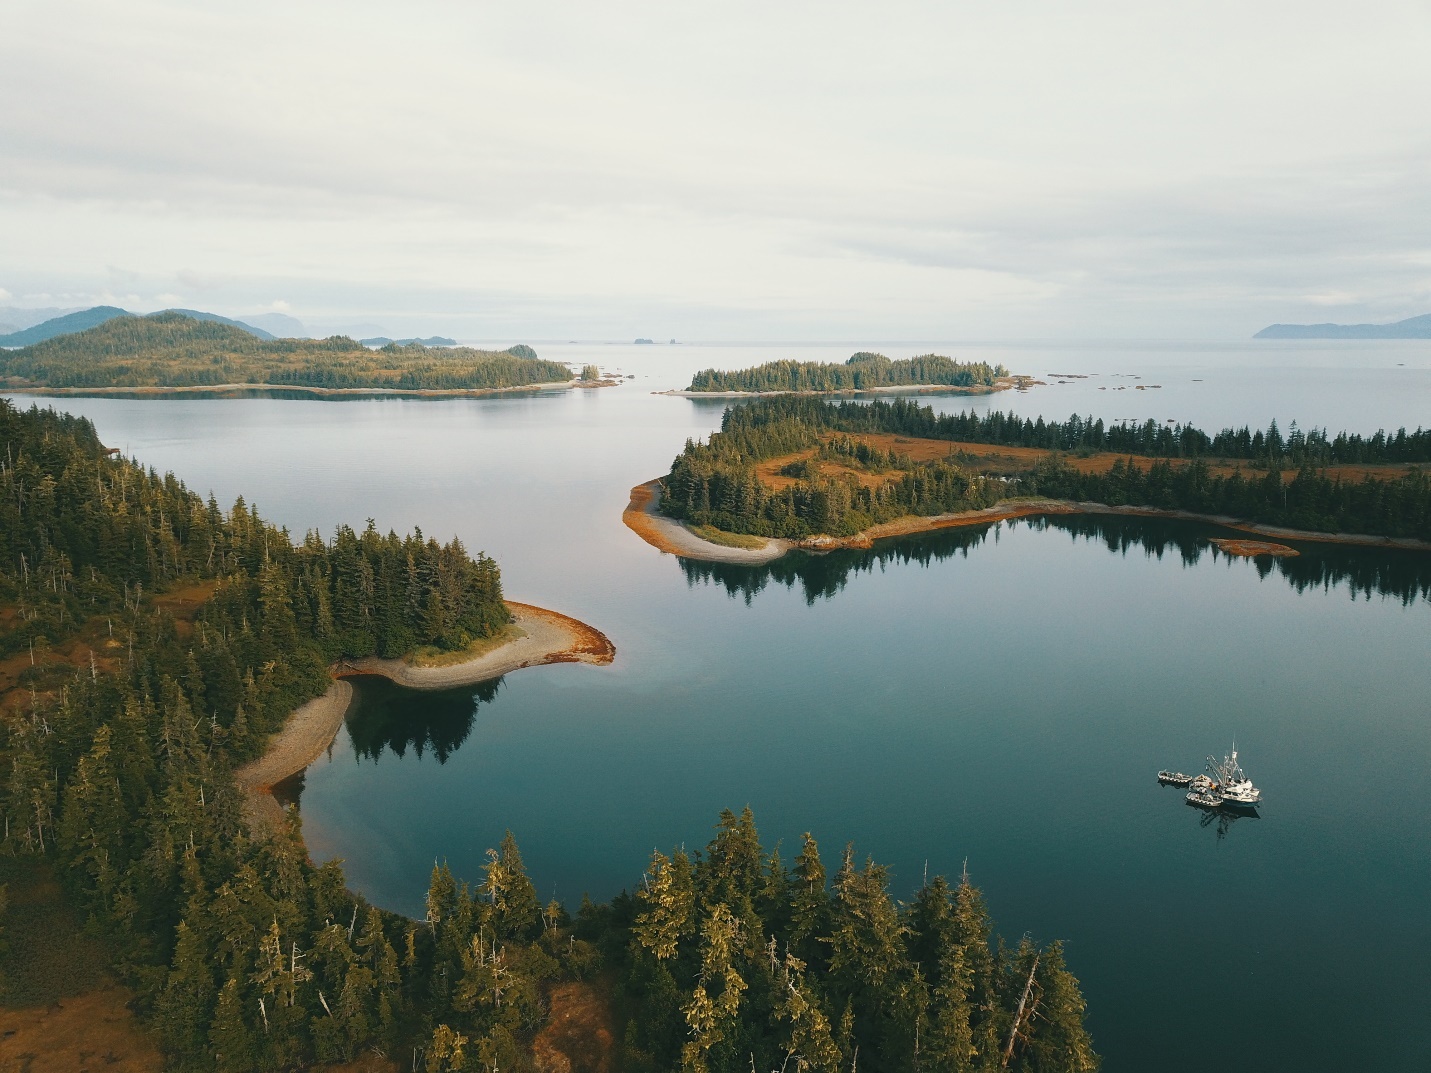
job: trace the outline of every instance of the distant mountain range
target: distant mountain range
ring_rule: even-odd
[[[286,314],[274,312],[245,316],[243,323],[267,331],[280,338],[307,338],[310,334],[304,324],[296,318]]]
[[[49,319],[25,329],[0,336],[0,347],[13,348],[28,346],[54,338],[84,331],[121,316],[137,316],[121,308],[109,306],[98,306]],[[169,309],[160,313],[176,313],[195,320],[219,323],[238,328],[262,340],[271,341],[277,337],[263,328],[208,312],[186,309]],[[266,317],[282,314],[267,314]],[[155,317],[161,314],[148,314]]]
[[[76,333],[98,325],[117,316],[128,315],[126,311],[118,307],[99,306],[51,318],[40,323],[0,337],[0,347],[22,347],[61,335]]]
[[[5,326],[1,334],[7,334],[34,326],[44,321],[68,314],[82,311],[83,307],[67,307],[21,308],[7,306],[0,309],[0,320]]]
[[[1431,314],[1425,314],[1390,324],[1360,324],[1346,325],[1330,323],[1305,325],[1287,324],[1274,324],[1258,332],[1254,337],[1260,339],[1431,339]]]

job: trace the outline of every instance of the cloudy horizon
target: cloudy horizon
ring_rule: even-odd
[[[1431,63],[1431,9],[1417,3],[1201,5],[1195,10],[1107,2],[1064,10],[1031,3],[678,7],[539,3],[501,11],[440,2],[403,6],[253,3],[224,12],[179,4],[16,3],[0,14],[0,234],[0,307],[195,307],[237,317],[281,311],[314,328],[352,324],[465,338],[898,339],[1162,338],[1243,339],[1270,322],[1390,321],[1431,311]]]

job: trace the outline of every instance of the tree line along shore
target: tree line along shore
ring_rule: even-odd
[[[704,442],[689,441],[661,482],[660,511],[692,527],[791,541],[854,538],[907,519],[913,532],[921,519],[1001,509],[1018,510],[1020,501],[1040,500],[1186,513],[1314,534],[1356,534],[1421,543],[1431,540],[1431,431],[1329,435],[1323,430],[1228,429],[1212,435],[1190,426],[1104,422],[1075,416],[1062,423],[998,413],[939,414],[910,400],[842,402],[783,395],[728,408],[719,431]]]
[[[197,319],[176,311],[142,317],[118,316],[82,331],[61,335],[15,350],[0,350],[0,383],[12,389],[61,391],[231,388],[242,385],[319,392],[389,391],[440,392],[498,391],[530,386],[568,384],[575,378],[565,364],[541,359],[532,348],[521,344],[497,353],[465,347],[437,347],[395,342],[374,350],[342,335],[324,339],[261,339],[230,323]]]
[[[892,897],[888,872],[846,850],[832,876],[808,836],[791,867],[761,845],[751,815],[723,813],[704,851],[656,853],[632,893],[577,908],[539,901],[512,836],[491,851],[484,875],[465,884],[442,863],[434,868],[421,921],[378,909],[347,888],[340,863],[311,863],[295,809],[257,828],[246,822],[236,769],[263,755],[292,712],[328,690],[334,661],[397,658],[417,648],[456,652],[499,636],[512,622],[497,563],[454,542],[341,528],[330,541],[311,533],[296,543],[240,500],[230,510],[103,448],[88,420],[0,401],[0,785],[7,875],[54,874],[163,1047],[168,1068],[228,1073],[296,1069],[369,1055],[385,1069],[530,1070],[575,1047],[628,1071],[799,1069],[1088,1071],[1097,1067],[1081,996],[1058,943],[999,943],[975,887],[930,879],[907,905]],[[50,931],[6,929],[0,987],[64,956]],[[578,1040],[563,1028],[575,994],[603,1013]]]

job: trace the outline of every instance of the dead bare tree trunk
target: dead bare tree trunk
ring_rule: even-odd
[[[1012,1053],[1031,992],[1037,967],[1041,955],[1036,955],[1012,1025],[1007,1045],[1003,1057],[1001,1068],[1007,1068],[1008,1064],[1011,1059]]]

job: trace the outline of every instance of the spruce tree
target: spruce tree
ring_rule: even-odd
[[[185,920],[178,925],[172,961],[157,1007],[157,1020],[166,1051],[184,1068],[204,1068],[203,1056],[207,1053],[208,1035],[213,1016],[217,990],[209,956],[201,938]]]
[[[991,924],[981,893],[970,882],[966,871],[955,891],[955,931],[953,940],[962,956],[969,986],[969,999],[972,1040],[978,1060],[974,1068],[981,1070],[998,1059],[1007,1019],[1002,1009],[996,961],[990,948]]]
[[[1030,1073],[1096,1073],[1101,1063],[1084,1024],[1086,1004],[1073,977],[1066,968],[1062,944],[1056,941],[1043,950],[1038,967],[1039,1004],[1036,1018],[1030,1018],[1033,1024],[1023,1062]]]
[[[978,1050],[974,1042],[973,1026],[974,1012],[971,1006],[971,996],[973,992],[973,973],[965,956],[965,951],[956,943],[950,942],[943,949],[940,960],[940,980],[932,996],[929,1039],[923,1054],[929,1073],[973,1073],[980,1068],[976,1063]]]
[[[678,954],[680,940],[691,933],[695,895],[688,859],[683,851],[678,851],[674,860],[654,850],[646,882],[636,895],[642,907],[632,929],[637,940],[659,961],[671,960]]]
[[[238,979],[230,975],[220,992],[214,1017],[209,1033],[209,1044],[217,1073],[257,1073],[257,1049],[253,1030],[244,1017],[242,994]]]
[[[820,858],[817,842],[807,831],[803,836],[801,852],[796,856],[794,871],[790,886],[791,896],[789,941],[792,947],[808,965],[823,965],[827,952],[824,946],[817,942],[817,937],[827,934],[830,916],[830,902],[825,868]]]
[[[793,1060],[796,1073],[837,1073],[840,1065],[840,1051],[835,1042],[829,1021],[819,1004],[818,998],[806,984],[803,977],[805,965],[799,959],[787,954],[781,966],[776,1015],[788,1027],[783,1045],[787,1061]]]
[[[684,1009],[690,1036],[682,1051],[683,1068],[691,1073],[708,1073],[713,1053],[723,1053],[733,1033],[740,1013],[742,994],[748,987],[735,965],[741,940],[739,922],[727,906],[719,903],[711,910],[702,927],[702,949],[701,972],[691,998]]]
[[[488,850],[489,861],[486,867],[486,880],[480,891],[488,897],[491,908],[491,922],[497,938],[525,941],[535,937],[539,927],[541,907],[533,885],[526,873],[523,861],[514,836],[507,830],[498,851]]]

